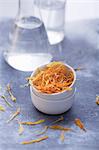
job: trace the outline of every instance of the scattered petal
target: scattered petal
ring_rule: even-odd
[[[31,84],[27,83],[19,86],[22,88],[24,88],[29,86]]]
[[[6,103],[9,107],[13,107],[12,104],[9,103],[6,97],[7,96],[2,95],[1,97]]]
[[[65,137],[64,133],[65,135],[65,131],[61,131],[60,139],[63,143],[64,141]]]
[[[96,104],[99,105],[99,95],[97,96],[96,97]]]
[[[67,128],[59,125],[52,125],[54,126],[49,126],[50,129],[59,130],[68,131],[72,131],[72,129],[71,128]]]
[[[84,125],[80,119],[75,119],[75,123],[77,127],[78,125],[78,127],[86,132],[86,130],[84,126]]]
[[[20,109],[19,107],[16,111],[16,112],[13,113],[9,120],[7,120],[7,124],[8,123],[13,120],[16,116],[20,114]]]
[[[44,134],[45,134],[48,129],[48,126],[45,126],[43,130],[36,135],[38,136]]]
[[[18,121],[19,127],[18,131],[19,135],[23,135],[21,134],[25,131],[24,130],[23,126],[20,121]]]
[[[16,98],[12,93],[10,84],[7,84],[7,92],[9,93],[10,97],[13,102],[16,102]]]
[[[0,107],[0,111],[5,111],[5,109],[1,104]]]
[[[51,125],[59,122],[64,120],[64,117],[62,115],[61,117],[51,123]]]
[[[85,70],[85,68],[78,67],[80,68],[76,68],[73,70],[78,71]]]
[[[21,122],[21,124],[26,125],[35,125],[40,124],[46,121],[44,120],[46,119],[42,119],[34,122]]]
[[[26,141],[22,142],[21,144],[30,144],[42,141],[48,139],[48,136],[45,136],[34,140]]]

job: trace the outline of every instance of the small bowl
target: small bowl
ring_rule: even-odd
[[[61,114],[69,110],[72,106],[75,96],[76,89],[75,88],[74,92],[70,97],[62,99],[58,99],[57,101],[48,100],[40,97],[34,93],[31,87],[30,88],[30,89],[32,101],[35,107],[40,111],[46,114],[54,115]]]
[[[73,89],[69,91],[64,91],[57,93],[49,94],[43,93],[36,89],[33,85],[31,87],[30,85],[30,90],[32,101],[35,107],[40,111],[47,114],[59,114],[63,113],[69,109],[70,109],[73,103],[74,98],[76,89],[75,88],[76,74],[73,68],[70,66],[66,64],[65,65],[65,66],[71,69],[74,75],[74,79],[70,87]],[[31,77],[35,75],[36,74],[36,70],[32,73]],[[38,68],[43,69],[46,65],[42,66]]]

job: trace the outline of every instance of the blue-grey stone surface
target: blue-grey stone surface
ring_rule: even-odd
[[[99,61],[98,36],[98,30],[96,30],[98,21],[97,20],[85,21],[81,22],[71,23],[66,27],[66,37],[63,43],[63,55],[65,58],[65,62],[69,64],[74,67],[78,67],[81,66],[87,69],[77,72],[77,83],[76,81],[77,90],[74,103],[71,109],[67,112],[63,114],[65,120],[59,124],[67,127],[71,127],[75,132],[69,132],[65,133],[65,141],[62,143],[59,138],[61,131],[54,131],[50,129],[46,134],[50,138],[41,142],[28,145],[21,145],[20,143],[25,140],[29,140],[33,139],[38,138],[35,132],[41,130],[45,124],[49,124],[52,120],[59,118],[60,115],[54,116],[46,115],[36,110],[32,104],[29,91],[29,87],[23,88],[19,86],[27,82],[24,79],[32,73],[28,71],[28,73],[15,70],[12,68],[4,61],[3,54],[7,40],[10,26],[10,20],[0,21],[0,95],[5,94],[7,97],[8,95],[5,89],[7,83],[11,82],[13,89],[14,94],[18,101],[14,104],[8,97],[9,101],[15,106],[13,108],[9,108],[0,97],[0,103],[6,108],[6,112],[0,112],[0,150],[41,150],[39,149],[46,150],[99,150],[99,106],[95,102],[96,95],[99,95]],[[20,137],[18,134],[18,125],[16,120],[14,120],[8,124],[6,122],[12,112],[16,110],[17,107],[21,107],[21,114],[17,117],[21,121],[34,121],[43,118],[49,118],[46,122],[40,125],[34,126],[25,126],[25,131]],[[80,118],[86,126],[87,132],[80,130],[74,123],[74,118]]]

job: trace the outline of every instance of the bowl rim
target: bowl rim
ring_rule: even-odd
[[[69,92],[65,90],[61,92],[48,94],[46,93],[44,93],[38,90],[32,85],[31,84],[29,85],[33,88],[31,89],[35,89],[33,90],[42,95],[48,96],[51,95],[53,96],[62,94],[67,92]],[[69,87],[72,88],[76,80],[76,73],[74,69],[69,65],[65,63],[61,62],[70,69],[72,70],[74,77],[74,79],[72,83]],[[30,77],[34,77],[33,76],[35,73],[37,69],[35,69],[32,73]],[[42,68],[46,66],[48,64],[44,65],[43,65],[37,68]]]

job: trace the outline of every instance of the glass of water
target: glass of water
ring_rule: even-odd
[[[61,42],[64,38],[64,32],[65,16],[65,10],[66,0],[35,0],[34,6],[35,14],[37,10],[38,12],[38,8],[40,8],[40,10],[42,18],[43,21],[46,29],[50,44],[53,45]]]
[[[7,49],[4,52],[4,57],[7,63],[14,68],[23,71],[33,71],[33,70],[41,65],[47,64],[48,63],[52,60],[52,56],[50,53],[49,49],[50,49],[48,40],[44,24],[43,24],[38,8],[36,15],[34,12],[34,0],[19,0],[19,4],[18,13],[13,25],[13,26],[9,34],[9,38],[8,45]]]

